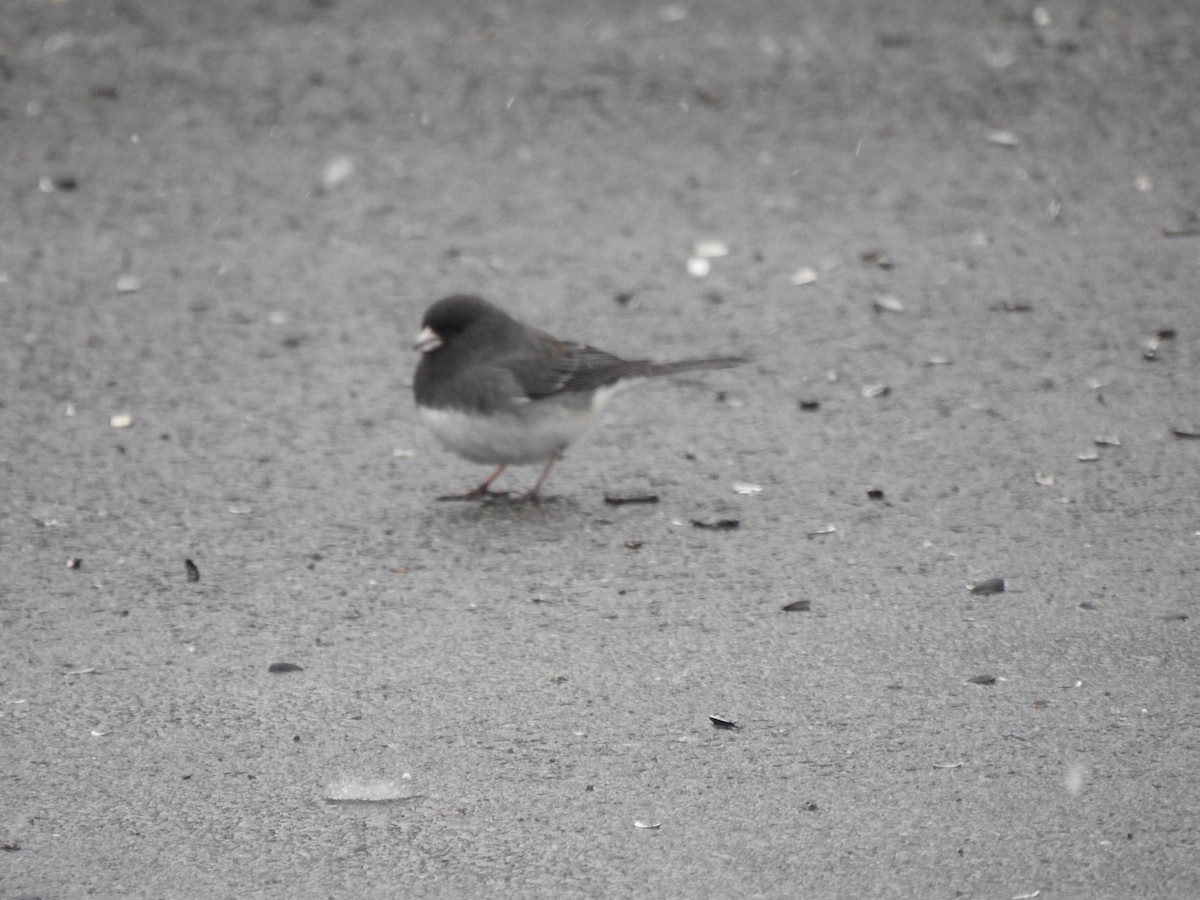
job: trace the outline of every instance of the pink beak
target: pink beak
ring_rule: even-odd
[[[426,353],[432,352],[442,346],[443,342],[442,338],[430,327],[425,327],[417,337],[413,349]]]

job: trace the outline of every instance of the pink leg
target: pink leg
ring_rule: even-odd
[[[554,465],[562,455],[560,450],[556,450],[551,453],[533,486],[528,492],[523,495],[521,499],[526,502],[537,502],[538,498],[538,492]]]
[[[502,464],[496,467],[488,477],[475,488],[468,492],[467,496],[485,496],[492,492],[489,489],[492,482],[505,470],[506,466]]]
[[[470,500],[498,495],[498,492],[494,492],[489,489],[492,482],[503,472],[506,467],[505,465],[498,465],[487,478],[476,487],[464,494],[460,495],[452,495],[439,497],[438,500]]]

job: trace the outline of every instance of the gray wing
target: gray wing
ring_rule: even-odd
[[[641,361],[626,361],[596,348],[576,343],[559,341],[541,332],[530,330],[527,347],[511,358],[506,366],[529,399],[539,399],[562,393],[590,391],[635,373],[648,364]]]
[[[562,393],[591,391],[627,377],[649,377],[671,375],[700,370],[731,367],[743,364],[745,359],[729,357],[690,360],[668,363],[655,363],[648,360],[625,360],[593,347],[576,343],[559,341],[543,333],[530,330],[529,340],[534,343],[537,352],[522,354],[511,361],[510,370],[528,397],[536,399]]]

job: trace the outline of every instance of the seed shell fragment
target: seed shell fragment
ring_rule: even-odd
[[[980,595],[988,595],[1006,592],[1006,582],[1004,578],[994,578],[981,581],[968,586],[969,593]]]
[[[866,251],[861,254],[861,258],[863,262],[873,265],[881,269],[888,270],[894,268],[895,262],[882,250],[876,249]]]
[[[694,242],[692,250],[692,255],[699,258],[708,259],[720,258],[728,256],[730,251],[728,244],[723,241],[715,239],[702,239]]]
[[[815,283],[818,279],[818,273],[816,269],[811,267],[799,267],[789,277],[790,284],[794,286],[805,286]]]
[[[620,493],[616,492],[610,493],[606,493],[604,497],[604,502],[609,505],[614,505],[635,504],[640,503],[651,504],[659,502],[659,495],[650,492],[632,491]]]
[[[884,295],[876,298],[873,305],[876,312],[884,312],[901,313],[905,310],[901,301],[893,295]]]
[[[321,178],[321,186],[324,191],[330,192],[340,187],[352,178],[355,173],[356,167],[352,157],[345,155],[340,155],[334,157],[327,162],[323,170]]]
[[[994,145],[1006,147],[1016,147],[1020,145],[1020,140],[1011,130],[992,130],[987,134],[986,138],[988,142]]]
[[[1158,352],[1162,342],[1174,339],[1176,336],[1176,331],[1172,328],[1164,328],[1154,333],[1143,342],[1143,358],[1150,361],[1158,360]]]
[[[740,527],[740,520],[736,519],[718,516],[712,516],[701,519],[692,519],[691,522],[694,527],[711,530],[733,530]]]
[[[714,728],[721,730],[740,730],[741,726],[734,721],[718,716],[710,715],[709,719]]]

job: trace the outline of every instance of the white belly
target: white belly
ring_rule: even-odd
[[[576,394],[520,403],[510,412],[483,417],[456,410],[420,408],[423,421],[446,447],[470,461],[492,465],[512,465],[542,463],[553,452],[562,450],[582,433],[613,393],[611,389],[602,389],[593,396],[590,403],[585,395]]]

